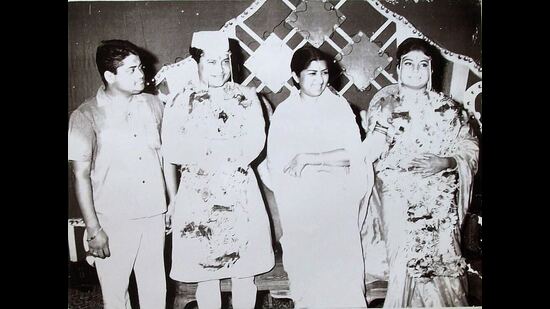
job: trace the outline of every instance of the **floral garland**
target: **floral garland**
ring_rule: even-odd
[[[206,259],[201,265],[205,269],[214,270],[230,267],[240,259],[241,252],[247,248],[248,242],[242,240],[243,228],[250,219],[250,215],[240,202],[246,199],[246,192],[244,184],[247,180],[248,170],[238,169],[232,172],[224,171],[217,172],[207,171],[195,166],[183,166],[181,170],[182,174],[182,180],[194,187],[197,195],[204,203],[204,207],[194,210],[185,217],[194,219],[185,222],[183,227],[180,231],[180,237],[196,239],[202,243],[207,252]]]
[[[227,82],[223,87],[223,97],[219,98],[212,98],[211,93],[207,90],[199,90],[191,85],[187,88],[181,98],[176,98],[176,100],[180,100],[180,104],[186,104],[188,112],[187,117],[181,117],[182,124],[181,129],[181,134],[195,134],[211,139],[222,139],[239,137],[246,133],[243,130],[243,110],[246,110],[252,103],[252,99],[247,98],[243,90],[243,87],[235,83]],[[182,98],[188,98],[188,102],[181,102]],[[196,133],[187,132],[190,130]]]
[[[463,274],[467,264],[456,250],[457,246],[456,237],[458,217],[456,199],[456,193],[458,189],[458,177],[455,171],[444,171],[428,177],[412,172],[411,161],[423,153],[430,153],[444,157],[453,155],[458,134],[466,118],[460,105],[440,94],[430,92],[411,100],[395,94],[382,99],[394,107],[392,124],[394,129],[387,131],[391,137],[390,147],[381,157],[376,166],[378,176],[384,183],[388,183],[387,198],[399,201],[406,201],[406,219],[405,228],[408,235],[405,251],[409,273],[414,278],[431,278],[435,276],[459,276]]]
[[[194,219],[184,223],[183,227],[180,231],[181,237],[197,240],[201,242],[206,254],[206,260],[200,265],[205,269],[214,271],[223,268],[230,267],[240,259],[241,252],[247,248],[247,243],[242,237],[244,231],[240,230],[249,219],[249,214],[240,202],[247,199],[244,183],[248,181],[249,168],[235,168],[230,164],[225,165],[221,170],[218,165],[220,157],[209,148],[205,154],[217,163],[215,169],[209,169],[206,157],[201,167],[194,165],[185,165],[181,167],[182,178],[190,187],[194,188],[197,198],[205,206],[198,210],[194,210],[186,217]],[[223,87],[221,92],[215,93],[194,87],[190,83],[181,97],[177,99],[181,110],[187,113],[185,117],[179,118],[181,122],[180,134],[194,136],[212,141],[217,140],[230,140],[246,134],[244,126],[245,112],[253,102],[251,98],[247,98],[244,87],[228,81]],[[229,163],[235,158],[225,158]]]

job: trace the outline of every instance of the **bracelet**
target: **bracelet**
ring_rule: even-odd
[[[88,242],[94,240],[96,238],[100,231],[104,230],[103,229],[101,226],[92,236],[87,239]]]
[[[377,121],[373,129],[374,132],[378,132],[383,134],[387,136],[388,134],[388,127],[381,126]]]
[[[385,130],[389,129],[388,128],[388,127],[383,126],[377,121],[375,125],[375,128],[381,128]]]
[[[388,136],[388,135],[387,131],[380,129],[377,127],[376,126],[373,130],[373,132],[377,132],[383,134],[383,135]]]

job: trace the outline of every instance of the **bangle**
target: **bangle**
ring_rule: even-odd
[[[388,136],[388,134],[386,130],[383,130],[377,127],[376,126],[373,130],[373,132],[377,132],[382,134],[386,136]]]
[[[381,125],[377,122],[376,123],[373,129],[374,132],[378,132],[383,134],[387,136],[389,127],[385,127]]]
[[[383,126],[377,121],[375,125],[375,128],[381,128],[385,130],[389,129],[388,128],[388,127]]]
[[[100,231],[104,230],[103,229],[101,226],[92,236],[87,239],[88,242],[94,240],[96,238]]]

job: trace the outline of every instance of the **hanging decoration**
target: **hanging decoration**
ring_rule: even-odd
[[[324,43],[326,38],[331,36],[335,30],[335,28],[340,26],[345,21],[346,17],[327,1],[309,1],[303,0],[291,13],[285,20],[287,24],[297,29],[298,33],[304,37],[310,44],[318,48]]]
[[[481,93],[481,80],[474,85],[467,85],[469,73],[482,79],[482,68],[472,58],[455,53],[442,47],[426,36],[405,18],[387,8],[383,3],[391,3],[392,0],[363,0],[387,20],[368,37],[361,31],[351,36],[340,26],[346,19],[340,10],[349,0],[341,0],[334,4],[325,0],[321,1],[303,0],[296,7],[290,0],[280,0],[292,11],[284,21],[291,30],[284,38],[280,38],[272,32],[265,40],[265,34],[259,35],[246,24],[247,19],[255,15],[268,0],[256,0],[239,15],[226,22],[219,31],[227,33],[229,37],[237,40],[241,48],[248,56],[245,65],[251,72],[241,84],[249,85],[255,78],[261,82],[256,88],[259,93],[266,87],[277,93],[284,87],[290,90],[295,89],[289,81],[290,75],[288,66],[293,52],[307,43],[320,48],[325,42],[337,52],[336,59],[344,69],[344,73],[349,80],[337,93],[344,96],[353,84],[361,91],[367,91],[373,86],[374,90],[379,90],[383,87],[376,80],[380,81],[380,75],[393,85],[397,82],[392,74],[385,70],[393,60],[384,52],[391,44],[399,44],[408,37],[415,37],[425,40],[440,50],[444,59],[453,63],[453,69],[451,81],[452,91],[449,95],[466,106],[480,123],[481,115],[475,106],[476,99]],[[166,77],[175,75],[178,65],[169,65],[162,68],[153,81],[158,85]],[[237,26],[243,30],[258,43],[259,47],[255,51],[237,37]],[[303,37],[302,41],[292,49],[286,44],[297,32]],[[379,38],[392,24],[396,26],[389,38],[379,43]],[[337,34],[348,43],[343,49],[332,38]],[[417,2],[430,0],[402,0]],[[169,88],[175,87],[172,82]],[[181,61],[180,67],[185,64]]]
[[[272,91],[277,92],[282,88],[286,81],[290,79],[291,75],[290,64],[293,53],[292,49],[274,33],[272,33],[256,51],[245,61],[244,65]]]
[[[365,90],[370,84],[382,71],[387,66],[391,63],[392,58],[388,56],[385,52],[381,51],[380,47],[370,40],[364,33],[360,31],[353,38],[353,42],[346,45],[341,52],[337,54],[336,58],[343,69],[345,74],[361,92]]]

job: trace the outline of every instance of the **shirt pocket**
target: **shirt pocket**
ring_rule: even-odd
[[[150,147],[154,149],[160,149],[161,146],[160,131],[161,124],[155,121],[151,121],[147,122],[144,129],[145,129],[145,135],[147,138],[147,142]]]
[[[141,125],[139,125],[143,130],[145,141],[149,147],[156,150],[160,149],[161,144],[160,133],[161,123],[161,119],[157,119],[154,112],[153,108],[147,105],[143,104],[139,108],[141,122]]]
[[[115,148],[116,149],[121,147],[121,141],[125,141],[125,130],[119,126],[116,126],[110,123],[106,123],[105,125],[100,128],[96,131],[97,140],[97,144],[98,150]]]

